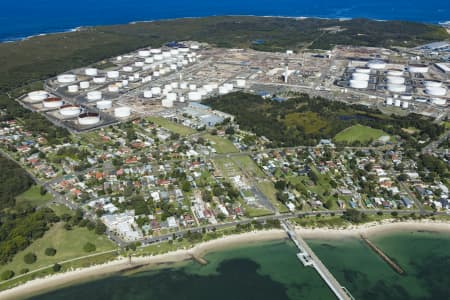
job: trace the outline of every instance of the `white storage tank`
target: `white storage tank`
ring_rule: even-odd
[[[195,91],[197,89],[197,85],[195,84],[189,84],[189,88],[191,91]]]
[[[142,57],[148,57],[150,55],[150,51],[148,50],[140,50],[138,53],[139,56]]]
[[[114,93],[120,92],[119,91],[119,86],[116,84],[112,84],[108,86],[108,91]]]
[[[157,55],[154,55],[154,60],[158,61],[162,61],[163,59],[163,55],[159,54],[155,54]]]
[[[137,63],[136,61],[134,65],[137,67],[143,67],[144,66],[144,62],[140,61],[137,61]]]
[[[424,83],[425,87],[442,87],[443,83],[439,81],[435,81],[429,80],[430,81],[425,81]]]
[[[180,89],[187,89],[188,87],[188,83],[186,82],[181,82],[180,85]]]
[[[403,84],[405,83],[405,79],[404,77],[396,76],[388,76],[386,77],[388,84]]]
[[[149,51],[153,54],[160,54],[161,53],[161,49],[157,48],[153,49],[152,49]]]
[[[145,63],[150,64],[152,64],[154,61],[153,57],[149,57],[145,59]]]
[[[445,106],[447,102],[447,100],[442,98],[432,98],[431,101],[432,104],[441,106]]]
[[[28,93],[28,99],[30,100],[29,102],[33,103],[40,102],[48,98],[49,95],[48,92],[44,91],[45,90],[41,90],[39,91],[35,91]]]
[[[392,69],[387,71],[387,76],[403,76],[403,70],[396,69]]]
[[[190,92],[189,91],[188,96],[189,101],[201,101],[201,94],[198,92]]]
[[[106,110],[111,108],[112,106],[112,101],[108,100],[101,100],[96,103],[96,107],[100,110]]]
[[[178,82],[173,82],[170,84],[173,89],[177,89],[179,86]]]
[[[220,86],[219,89],[219,93],[220,95],[224,95],[230,93],[229,89],[225,86]]]
[[[355,71],[357,73],[370,74],[371,71],[370,68],[356,68]]]
[[[125,72],[133,72],[133,67],[129,66],[125,66],[121,69]]]
[[[122,86],[124,87],[128,86],[129,82],[128,80],[122,80]]]
[[[87,81],[81,81],[79,85],[81,89],[88,89],[90,87],[90,83]]]
[[[43,101],[43,106],[46,108],[58,108],[62,106],[64,104],[62,99],[60,98],[58,98],[54,97],[56,98],[48,98]]]
[[[408,109],[409,105],[409,102],[405,101],[403,101],[402,104],[402,108],[404,109]]]
[[[102,93],[99,91],[92,91],[87,93],[87,99],[90,101],[94,101],[101,100],[102,98]]]
[[[404,93],[406,90],[406,86],[402,84],[388,84],[387,86],[387,90],[393,93]]]
[[[160,87],[152,87],[151,89],[151,93],[154,95],[160,95],[161,93],[162,92]]]
[[[86,68],[85,71],[85,75],[92,76],[97,76],[98,72],[99,71],[95,68]]]
[[[428,102],[427,99],[423,98],[416,98],[415,101],[420,103],[424,103]]]
[[[144,90],[143,96],[145,97],[143,98],[152,98],[153,96],[152,91],[150,90]]]
[[[351,81],[350,79],[350,86],[351,88],[360,89],[364,89],[368,88],[368,81],[364,80],[356,80],[352,79]]]
[[[236,82],[238,88],[245,88],[246,86],[246,81],[243,79],[238,79]]]
[[[101,84],[106,82],[106,78],[104,77],[95,77],[94,79],[93,77],[93,82],[97,84]]]
[[[130,116],[131,114],[131,108],[129,107],[119,107],[114,109],[114,113],[115,117],[120,118],[125,118]]]
[[[78,116],[78,123],[81,125],[86,125],[84,126],[90,125],[94,125],[100,122],[100,118],[99,114],[95,113],[83,113]]]
[[[399,97],[403,100],[412,100],[413,96],[412,98],[412,95],[408,94],[403,94]]]
[[[166,97],[166,99],[172,101],[176,101],[177,97],[177,94],[175,93],[168,93]]]
[[[81,107],[77,105],[67,104],[60,107],[59,112],[61,115],[68,118],[69,117],[74,117],[78,116],[81,112]]]
[[[370,77],[370,75],[368,74],[362,73],[358,73],[356,72],[352,74],[352,78],[353,80],[368,81]]]
[[[391,97],[387,97],[386,100],[386,105],[393,105],[393,98]]]
[[[372,60],[367,63],[367,67],[371,69],[379,70],[387,68],[386,67],[386,63],[384,61],[378,60]]]
[[[408,67],[408,71],[412,73],[427,73],[429,69],[428,65],[422,64],[410,64]]]
[[[79,91],[79,86],[77,85],[69,85],[68,88],[67,87],[69,93],[75,93]]]
[[[445,96],[447,93],[447,89],[443,87],[427,87],[425,90],[426,93],[432,96]]]
[[[168,108],[174,107],[173,106],[173,101],[167,99],[163,99],[161,103],[162,106]]]
[[[179,102],[184,103],[185,101],[185,97],[184,96],[180,96],[179,98]]]
[[[113,79],[119,78],[120,73],[118,72],[120,71],[108,71],[107,73],[107,77]]]
[[[399,107],[401,106],[401,101],[398,99],[396,99],[394,103],[394,106]]]
[[[76,76],[72,74],[62,74],[57,76],[57,81],[60,83],[71,83],[76,81]]]

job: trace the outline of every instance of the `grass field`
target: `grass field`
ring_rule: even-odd
[[[361,125],[358,124],[345,129],[336,135],[334,139],[337,142],[346,142],[351,143],[357,141],[362,142],[360,143],[365,143],[376,140],[382,136],[389,135],[381,130]]]
[[[40,206],[45,204],[51,200],[52,198],[51,194],[47,193],[45,195],[41,195],[40,192],[40,186],[36,185],[32,185],[28,190],[21,194],[16,197],[16,204],[18,205],[25,204],[29,204],[33,206]]]
[[[87,230],[89,229],[77,227],[70,231],[65,230],[63,227],[63,223],[58,223],[53,226],[43,237],[33,242],[29,247],[15,255],[12,261],[6,265],[0,266],[0,273],[7,269],[12,270],[19,275],[19,271],[24,268],[28,268],[30,271],[69,259],[83,256],[95,253],[95,252],[87,253],[82,249],[85,243],[90,242],[96,245],[96,252],[100,252],[115,249],[115,245],[103,235],[98,235],[93,231]],[[32,264],[26,264],[23,259],[24,255],[29,252],[33,252],[37,257],[37,261]],[[44,252],[47,247],[55,248],[57,252],[55,256],[46,256]]]
[[[182,136],[187,136],[195,133],[196,131],[193,129],[177,123],[171,121],[161,117],[149,117],[148,120],[168,130],[181,135]]]
[[[216,149],[217,153],[222,153],[220,154],[227,153],[231,153],[238,152],[238,151],[231,141],[226,138],[212,135],[208,134],[207,133],[204,137],[209,140],[214,148]]]

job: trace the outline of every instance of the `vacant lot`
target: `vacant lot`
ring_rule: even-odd
[[[197,132],[193,129],[185,126],[171,121],[161,117],[149,117],[148,120],[168,130],[178,134],[182,136],[187,136]]]
[[[207,133],[204,137],[209,140],[214,148],[216,149],[217,153],[229,153],[238,152],[238,151],[231,141],[224,137],[217,136],[208,134]]]
[[[52,199],[52,198],[51,194],[47,193],[45,195],[41,195],[40,190],[40,186],[36,185],[32,185],[28,190],[21,194],[16,197],[16,203],[17,205],[24,204],[29,204],[33,206],[40,206],[45,204]]]

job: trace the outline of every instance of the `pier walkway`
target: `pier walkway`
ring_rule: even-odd
[[[298,235],[290,224],[287,220],[282,220],[281,224],[284,230],[285,230],[289,237],[300,251],[297,256],[304,266],[310,266],[314,268],[339,300],[354,300],[353,296],[349,292],[346,288],[340,285],[339,283],[327,268],[315,254],[312,250],[302,238]]]

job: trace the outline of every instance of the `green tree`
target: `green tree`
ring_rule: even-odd
[[[96,246],[92,243],[88,242],[83,246],[83,250],[86,252],[92,252],[96,251]]]
[[[57,253],[56,249],[49,247],[50,248],[46,248],[45,251],[45,255],[49,256],[53,256],[56,255],[56,251]]]
[[[33,264],[35,261],[36,263],[37,257],[34,253],[30,252],[28,253],[24,256],[24,262],[27,264]]]
[[[15,273],[11,270],[6,270],[0,274],[2,275],[0,276],[1,280],[7,280],[12,278],[13,276],[14,278]]]
[[[59,272],[61,270],[62,266],[60,264],[56,263],[55,263],[52,268],[54,272]]]

